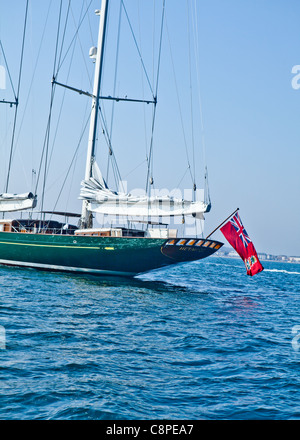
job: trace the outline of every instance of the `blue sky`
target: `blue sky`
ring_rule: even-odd
[[[192,44],[193,68],[199,66],[199,76],[192,79],[193,106],[196,114],[194,124],[196,165],[198,186],[203,188],[203,138],[213,209],[206,217],[205,230],[207,234],[239,206],[242,220],[258,251],[279,254],[300,255],[300,172],[300,90],[292,88],[292,68],[300,63],[300,3],[292,0],[227,0],[166,0],[166,19],[158,95],[157,122],[154,139],[154,176],[156,188],[175,189],[180,181],[183,188],[190,186],[177,93],[180,97],[182,117],[191,160],[190,92],[187,19],[187,4],[193,10],[197,9],[197,26],[198,36],[196,57]],[[11,192],[24,192],[32,183],[31,168],[37,169],[44,139],[49,106],[59,0],[30,0],[17,132],[17,139],[11,183]],[[90,108],[89,98],[58,89],[53,116],[53,138],[57,128],[48,184],[49,196],[47,208],[52,209],[69,163],[79,139]],[[145,173],[145,136],[149,140],[152,107],[143,108],[140,104],[129,105],[121,103],[115,106],[113,144],[122,177],[127,180],[129,189],[143,186]],[[159,38],[161,2],[150,0],[126,0],[125,4],[142,51],[145,64],[151,83],[155,77]],[[70,49],[57,79],[84,90],[92,90],[86,71],[92,79],[93,66],[88,57],[89,47],[96,45],[98,20],[92,11],[100,6],[100,0],[92,2],[90,18],[82,26],[74,53]],[[137,98],[150,96],[139,62],[135,46],[126,21],[123,16],[122,33],[116,90],[119,95]],[[25,6],[25,0],[14,0],[0,4],[0,34],[16,88]],[[56,208],[80,211],[79,184],[84,175],[86,135],[76,157],[76,166],[67,183],[65,195],[60,200]],[[113,0],[109,28],[102,94],[112,95],[119,1]],[[0,161],[0,184],[3,188],[13,110],[1,104],[0,113]],[[86,7],[89,1],[72,0],[72,11],[64,51],[71,40],[82,9]],[[103,140],[99,132],[99,160],[105,169]],[[12,97],[7,78],[7,89],[0,91],[0,99]],[[109,121],[112,109],[111,104],[105,104],[105,113]],[[56,123],[63,97],[63,109],[60,124]],[[203,132],[199,109],[199,93],[201,97]],[[191,30],[190,36],[193,44],[195,33]],[[223,240],[220,232],[214,237]],[[0,65],[5,64],[1,53]],[[68,4],[64,0],[64,14]]]

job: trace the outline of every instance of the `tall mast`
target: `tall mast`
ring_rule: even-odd
[[[92,175],[92,166],[94,161],[97,130],[99,103],[100,91],[103,67],[104,50],[106,31],[108,7],[109,0],[102,0],[101,10],[96,10],[95,14],[100,15],[100,20],[97,51],[95,66],[95,72],[93,92],[90,126],[87,155],[86,163],[85,180],[88,180]],[[88,209],[88,201],[84,200],[82,205],[81,228],[91,227],[90,213]]]

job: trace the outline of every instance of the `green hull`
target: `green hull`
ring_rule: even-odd
[[[9,265],[55,271],[65,271],[79,273],[104,274],[128,276],[132,276],[166,266],[181,262],[202,259],[214,253],[221,247],[222,243],[210,240],[190,239],[170,239],[135,237],[106,237],[44,234],[0,232],[0,264]]]

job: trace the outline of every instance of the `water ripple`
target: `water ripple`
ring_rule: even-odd
[[[0,419],[7,419],[292,419],[300,417],[299,384],[300,346],[292,345],[293,331],[299,324],[299,297],[300,289],[299,266],[267,262],[265,271],[253,278],[246,276],[242,262],[215,258],[148,274],[133,280],[111,278],[81,277],[5,268],[0,268],[0,324],[6,330],[6,349],[1,350]]]

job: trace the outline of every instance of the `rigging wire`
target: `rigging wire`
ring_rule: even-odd
[[[91,41],[91,46],[93,43],[94,39],[92,29],[90,18],[90,16],[88,13],[87,17],[89,29]],[[85,1],[87,0],[84,0],[84,4],[85,6],[87,2]]]
[[[121,27],[122,13],[123,7],[122,9],[122,4],[120,1],[119,16],[118,25],[117,46],[115,62],[114,87],[113,85],[113,96],[116,96],[116,85],[117,81],[118,65],[119,53],[120,39]],[[113,101],[112,104],[112,112],[111,116],[110,135],[109,133],[110,140],[110,144],[108,160],[107,165],[106,181],[108,182],[109,174],[109,169],[111,160],[112,152],[111,147],[112,135],[113,123],[114,119],[115,101]]]
[[[163,0],[162,13],[161,22],[160,37],[159,44],[158,63],[156,79],[156,86],[154,100],[153,118],[152,121],[151,135],[149,155],[148,170],[147,174],[146,187],[146,193],[150,193],[150,185],[153,185],[153,152],[154,130],[156,116],[157,102],[157,97],[159,80],[161,60],[162,45],[165,16],[165,0]]]
[[[15,108],[15,112],[13,126],[13,130],[9,158],[7,178],[6,182],[5,191],[7,194],[9,184],[11,168],[13,151],[14,149],[14,145],[16,126],[18,111],[18,105],[20,89],[21,80],[23,63],[24,50],[25,46],[25,41],[27,24],[28,12],[28,8],[29,0],[26,1],[25,18],[24,23],[22,43],[21,54],[19,73],[18,83],[17,90]]]
[[[61,47],[59,57],[57,64],[59,66],[61,58],[62,58],[62,52],[65,38],[67,27],[69,15],[71,7],[71,0],[69,0],[66,16],[64,28],[62,38]],[[57,75],[57,71],[55,75],[55,64],[57,63],[54,63],[54,69],[53,76],[56,77]],[[58,29],[57,39],[57,43],[58,45],[59,35],[59,27]],[[60,24],[59,25],[60,27]]]
[[[139,168],[146,163],[147,163],[147,159],[145,159],[141,162],[130,171],[123,177],[126,178],[133,173]]]
[[[43,148],[41,157],[36,186],[36,191],[41,173],[42,163],[45,154],[44,177],[42,186],[41,209],[41,213],[43,210],[44,200],[47,171],[48,161],[49,144],[50,136],[50,130],[53,104],[55,91],[55,85],[52,81],[51,95],[50,102],[50,106],[47,125],[46,131]],[[60,31],[61,22],[62,14],[62,0],[60,2],[58,23],[55,50],[53,69],[53,78],[55,73],[58,53],[58,46]]]
[[[185,177],[188,172],[190,172],[190,166],[187,166],[186,170],[184,172],[182,177],[177,185],[177,188],[180,188],[180,186]]]
[[[62,0],[61,1],[59,16],[54,60],[53,75],[53,79],[57,76],[73,44],[73,53],[71,59],[71,63],[75,48],[74,43],[77,39],[80,28],[91,4],[91,2],[80,20],[73,38],[63,58],[62,56],[64,43],[70,9],[72,13],[70,5],[70,0],[66,17],[63,34],[59,56],[58,53],[58,45],[60,34],[62,15]],[[50,104],[50,108],[44,144],[36,186],[37,189],[41,173],[41,165],[45,157],[45,165],[43,187],[42,196],[41,211],[43,211],[46,178],[48,173],[58,127],[59,119],[57,125],[50,157],[50,159],[48,158],[50,130],[50,126],[54,96],[55,84],[52,82],[52,88]],[[80,143],[87,124],[86,122],[79,144],[76,149],[66,176],[63,183],[53,210],[54,210],[60,198],[62,192],[77,154]],[[62,110],[63,102],[61,103],[60,114]],[[68,76],[69,76],[71,64],[70,62]],[[81,14],[82,16],[83,9],[82,8]]]
[[[136,38],[125,4],[123,0],[121,0],[120,3],[119,21],[118,26],[118,31],[116,61],[115,65],[116,65],[114,81],[114,95],[116,88],[117,73],[118,69],[117,69],[119,54],[119,44],[121,28],[121,15],[123,10],[124,10],[127,21],[140,59],[142,71],[143,71],[155,103],[156,103],[157,87],[156,88],[156,95],[155,97],[144,62],[142,56],[141,51]],[[117,165],[116,157],[112,149],[112,130],[114,111],[114,105],[113,103],[111,124],[110,131],[110,135],[108,135],[107,125],[105,121],[104,112],[103,108],[100,109],[101,114],[102,122],[104,126],[103,132],[105,135],[106,139],[109,149],[109,155],[107,169],[107,179],[108,181],[109,169],[110,163],[112,163],[112,167],[117,167],[113,171],[114,176],[116,184],[118,184],[117,180],[119,177],[119,182],[122,182],[119,169]],[[153,120],[152,133],[152,140],[151,144],[153,145],[153,140],[154,122]],[[157,80],[158,84],[159,69],[158,67]],[[160,54],[161,52],[161,44],[160,46]],[[163,2],[165,5],[165,0]]]
[[[80,137],[76,148],[69,166],[67,172],[65,173],[65,177],[62,185],[55,203],[53,208],[52,212],[54,212],[58,203],[65,185],[74,162],[77,156],[82,140],[87,128],[88,124],[90,120],[90,114],[85,123]],[[51,215],[49,222],[51,221],[53,215]]]
[[[109,150],[109,153],[113,162],[112,163],[112,168],[114,175],[116,186],[119,182],[117,181],[122,182],[121,174],[119,169],[115,155],[113,149],[110,136],[108,134],[108,130],[106,120],[101,106],[99,104],[99,114],[101,118],[100,121],[102,125],[102,131]]]
[[[57,64],[55,61],[54,64],[58,66],[56,72],[54,67],[53,78],[57,77],[58,73],[60,70],[73,44],[73,55],[72,53],[67,79],[69,76],[70,70],[75,49],[75,41],[78,40],[82,51],[82,47],[79,36],[79,30],[88,11],[92,2],[91,0],[83,15],[83,9],[84,5],[82,6],[79,23],[76,30],[74,37],[73,37],[69,46],[63,58],[62,59],[62,54],[64,43],[65,35],[69,13],[71,11],[74,21],[74,17],[72,9],[70,5],[70,0],[69,1],[69,6],[65,24],[63,38],[62,37],[61,48],[59,58]],[[76,149],[66,176],[64,180],[56,202],[53,211],[54,211],[60,198],[68,177],[70,173],[71,168],[77,155],[79,146],[83,135],[85,131],[87,124],[90,119],[90,114],[89,118],[85,125],[78,145]],[[58,128],[58,125],[60,118],[58,118],[58,121],[52,148],[51,155],[52,156],[53,149]],[[85,62],[85,66],[88,73],[89,81],[91,85],[91,79]],[[61,114],[64,99],[64,97],[61,106],[60,112]],[[48,165],[48,169],[49,171],[50,162]],[[58,28],[58,34],[59,32],[59,26]]]
[[[56,127],[53,139],[52,146],[49,159],[47,174],[48,174],[52,157],[57,136],[59,127],[59,124],[61,120],[61,116],[65,99],[66,91],[66,89],[64,89],[63,95],[58,115]],[[60,58],[61,58],[65,37],[70,11],[72,12],[71,5],[71,0],[69,0],[69,3],[64,27],[64,31],[62,40],[61,45]],[[67,84],[71,69],[72,63],[75,51],[75,43],[73,47],[73,52],[72,52],[68,71],[67,73],[66,82]],[[90,83],[91,81],[89,77]],[[81,12],[82,14],[82,9]],[[57,73],[56,76],[57,78]]]
[[[41,51],[47,25],[49,17],[50,9],[51,9],[52,1],[49,4],[48,10],[46,16],[46,18],[42,34],[35,63],[32,76],[31,81],[29,85],[28,92],[23,113],[23,115],[19,128],[19,130],[16,143],[18,143],[23,125],[26,114],[27,107],[29,102],[29,98],[30,98],[33,85],[33,83],[38,65],[38,63],[40,56]]]
[[[71,177],[69,185],[69,189],[66,204],[66,212],[67,210],[68,204],[70,199],[71,191],[73,187],[73,181],[75,173],[76,166],[78,158],[78,151],[79,150],[75,151],[74,156],[75,160],[72,162],[74,163],[72,176]],[[83,123],[82,130],[82,136],[83,138],[83,134],[90,119],[90,115],[89,118],[87,122],[86,121],[86,125],[84,124]],[[85,116],[87,112],[87,107],[89,103],[88,101],[87,104],[85,111]],[[82,137],[81,139],[80,137],[80,143],[81,141]],[[72,164],[71,162],[70,167]]]
[[[7,71],[10,82],[11,87],[14,95],[15,101],[16,103],[17,101],[17,95],[15,91],[13,83],[10,72],[6,57],[4,49],[2,43],[1,39],[0,42],[0,48],[2,52],[6,69]]]
[[[169,44],[169,48],[170,52],[172,66],[174,78],[176,92],[179,109],[179,113],[181,122],[182,129],[185,148],[187,160],[188,165],[192,182],[194,183],[193,179],[193,175],[192,175],[190,162],[188,149],[187,144],[186,135],[183,120],[182,110],[181,107],[179,95],[178,85],[175,72],[175,68],[173,54],[171,46],[171,44],[169,32],[167,21],[166,20],[166,25]]]
[[[77,34],[74,40],[74,47],[77,40],[78,40],[82,56],[82,58],[86,71],[88,80],[92,89],[92,80],[87,64],[86,60],[86,56],[83,49],[79,33],[78,31]],[[72,7],[71,9],[72,17],[75,25],[75,19]],[[81,12],[80,17],[83,11],[83,6]],[[79,31],[79,24],[77,27]],[[89,18],[89,15],[88,16]],[[74,50],[73,51],[74,53]]]
[[[53,77],[56,77],[60,68],[62,64],[61,61],[64,44],[66,32],[69,16],[71,11],[73,18],[75,21],[71,5],[71,1],[69,0],[68,8],[67,10],[64,28],[61,44],[60,53],[58,58],[57,65],[54,61],[54,70]],[[62,185],[55,204],[53,211],[54,211],[58,203],[70,172],[78,152],[79,147],[88,122],[90,119],[90,114],[88,119],[84,126],[81,137],[70,164],[69,168]],[[65,97],[65,90],[63,96],[60,108],[59,115],[53,141],[50,157],[48,161],[47,173],[45,169],[45,173],[44,182],[45,182],[47,175],[49,171],[50,164],[58,131],[59,124]],[[75,50],[75,41],[78,39],[80,43],[78,31],[82,23],[82,19],[80,17],[80,21],[76,31],[75,36],[72,40],[73,48],[69,69],[67,74],[67,78],[69,78],[72,62]],[[57,43],[59,39],[59,35],[60,23],[58,27]],[[83,13],[83,5],[82,7],[80,15],[81,17]],[[59,66],[55,74],[55,65]],[[88,72],[88,77],[91,84],[91,79]],[[88,70],[86,64],[85,65],[87,70]],[[81,42],[80,45],[82,50]],[[68,51],[71,47],[70,45]],[[50,112],[53,110],[51,108]],[[41,211],[44,209],[42,207]],[[57,56],[57,49],[56,54]]]
[[[27,96],[25,102],[25,106],[23,111],[23,115],[21,121],[19,125],[18,134],[16,137],[15,145],[18,145],[19,139],[21,134],[24,121],[26,114],[26,112],[31,94],[34,79],[35,75],[37,69],[43,42],[48,21],[49,17],[49,15],[52,3],[52,0],[51,0],[49,4],[48,8],[41,38],[35,63],[32,74],[31,81],[29,85]],[[16,149],[15,147],[12,156],[12,162],[15,154]],[[26,179],[26,173],[24,169],[24,174]],[[32,190],[33,190],[33,186],[31,185]],[[22,164],[23,166],[23,163],[21,159]],[[13,88],[13,84],[11,84],[12,86]],[[8,65],[7,68],[8,70]],[[9,75],[10,77],[10,72]]]
[[[57,75],[61,68],[67,56],[67,55],[71,48],[75,39],[77,38],[77,35],[82,24],[89,10],[93,0],[90,0],[90,2],[87,7],[83,16],[72,39],[66,51],[64,56],[60,61],[57,68],[56,75]]]
[[[65,91],[64,93],[60,108],[59,114],[49,159],[48,157],[50,129],[51,116],[52,112],[52,107],[54,98],[55,84],[52,83],[52,92],[50,108],[48,123],[46,134],[46,141],[44,147],[46,144],[46,151],[45,166],[43,187],[41,211],[43,211],[43,206],[45,190],[46,181],[49,170],[55,142],[58,131],[60,119],[60,115],[61,115],[65,97]],[[62,0],[61,4],[59,16],[59,20],[57,32],[57,37],[55,53],[54,61],[53,76],[54,79],[57,75],[59,70],[62,64],[61,61],[64,44],[68,22],[71,9],[71,1],[69,0],[65,21],[62,37],[60,52],[58,58],[58,46],[60,31],[60,27],[62,12]],[[74,45],[68,72],[66,77],[69,77],[72,61],[75,49],[75,43]],[[78,35],[78,30],[82,22],[82,19],[79,25],[75,34],[75,38],[72,39],[72,43],[77,39]],[[65,179],[60,192],[57,202],[58,202],[66,181]],[[82,14],[83,7],[80,13]],[[56,66],[58,67],[56,71]],[[41,160],[42,163],[43,156]],[[72,164],[74,160],[70,163]],[[76,153],[77,155],[77,148]]]
[[[195,157],[195,147],[194,126],[194,122],[193,101],[193,96],[192,75],[191,50],[190,26],[189,5],[189,1],[187,0],[187,20],[188,42],[188,48],[189,70],[190,90],[190,94],[191,126],[191,135],[192,145],[193,167],[193,182],[194,186],[193,197],[195,201],[196,181]]]
[[[203,115],[203,110],[201,92],[200,70],[199,63],[199,56],[196,55],[200,53],[199,44],[199,36],[198,23],[197,16],[198,18],[197,2],[198,1],[194,0],[194,15],[193,13],[194,19],[193,23],[194,35],[194,46],[195,50],[196,68],[198,87],[198,97],[200,117],[201,135],[202,144],[203,158],[204,163],[206,171],[205,174],[205,197],[207,197],[207,202],[209,203],[211,202],[210,198],[208,182],[207,173],[206,150],[206,145]]]
[[[15,102],[9,101],[0,101],[10,105],[10,108],[11,106],[16,104],[17,100],[16,94],[13,83],[8,64],[5,53],[4,48],[2,44],[2,42],[0,39],[0,53],[2,52],[6,69],[6,73],[7,71],[14,98]],[[9,135],[12,125],[11,123],[6,123],[6,129],[4,135],[2,139],[2,145],[6,145],[8,143],[8,139]],[[6,122],[7,120],[7,111],[6,113]],[[4,184],[3,187],[5,187]]]
[[[146,78],[153,97],[153,99],[155,99],[154,96],[155,96],[153,91],[149,77],[143,60],[140,49],[138,45],[137,40],[134,33],[133,28],[128,15],[124,2],[124,0],[121,0],[122,5],[128,22],[134,41],[135,45],[139,55],[140,59]],[[165,0],[163,0],[164,5],[165,4]]]
[[[147,132],[146,115],[145,106],[143,106],[143,116],[144,128],[145,146],[146,160],[148,164],[148,154],[147,141],[148,137]],[[138,15],[139,21],[138,19],[139,27],[139,32],[140,48],[142,45],[141,35],[141,31],[140,6],[140,2],[138,2]],[[141,76],[142,92],[142,96],[144,100],[145,98],[144,77],[143,72],[142,65],[141,68]],[[152,71],[154,76],[154,35],[155,33],[153,31],[153,67]],[[154,83],[154,78],[152,82]],[[154,9],[155,12],[155,6],[153,9]]]

